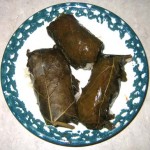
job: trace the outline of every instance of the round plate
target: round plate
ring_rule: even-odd
[[[124,129],[133,119],[136,116],[142,105],[147,91],[148,83],[148,65],[146,56],[142,45],[139,39],[130,26],[119,17],[113,13],[103,8],[94,5],[83,3],[65,3],[51,6],[38,12],[25,21],[15,32],[8,43],[2,60],[1,73],[1,84],[6,101],[10,109],[14,115],[24,127],[37,136],[52,143],[68,146],[84,146],[101,142],[109,139]],[[27,61],[26,52],[28,48],[32,50],[41,48],[52,47],[54,43],[52,39],[48,35],[46,31],[46,26],[58,16],[62,13],[66,13],[73,14],[79,21],[83,25],[104,42],[105,46],[104,53],[113,54],[131,54],[133,58],[132,62],[128,63],[125,67],[127,74],[128,81],[124,83],[121,83],[121,88],[120,93],[111,110],[116,116],[112,122],[115,124],[116,128],[112,130],[103,129],[101,130],[89,130],[80,124],[73,130],[58,128],[51,126],[46,126],[39,110],[31,83],[26,65]],[[90,77],[88,76],[86,80]]]

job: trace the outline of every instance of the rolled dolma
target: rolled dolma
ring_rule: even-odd
[[[98,60],[95,64],[93,68],[91,76],[87,85],[83,88],[81,96],[78,101],[77,103],[79,119],[87,128],[92,129],[100,129],[104,127],[110,129],[114,128],[114,125],[109,121],[114,118],[114,115],[110,114],[110,106],[111,104],[118,95],[120,87],[120,83],[121,81],[125,81],[127,80],[125,71],[124,70],[124,65],[129,61],[131,61],[131,55],[124,55],[122,56],[104,56],[99,59]]]
[[[77,69],[78,68],[82,68],[86,67],[89,63],[94,63],[97,59],[98,52],[100,53],[103,49],[104,46],[101,40],[96,37],[89,31],[79,23],[77,19],[72,15],[68,14],[62,14],[54,21],[50,23],[51,24],[47,27],[47,31],[49,35],[56,43],[56,45],[60,46],[62,50],[63,53],[67,59],[70,64]]]
[[[50,124],[56,126],[60,126],[70,128],[74,128],[74,126],[67,124],[71,122],[76,123],[78,122],[77,111],[75,103],[74,95],[78,90],[78,82],[73,76],[73,80],[72,78],[71,71],[69,66],[63,55],[59,49],[57,48],[53,48],[55,49],[49,48],[51,49],[43,49],[32,51],[34,52],[27,51],[28,60],[27,65],[31,74],[32,79],[35,92],[39,100],[39,105],[41,113],[42,114],[45,121],[48,125]]]

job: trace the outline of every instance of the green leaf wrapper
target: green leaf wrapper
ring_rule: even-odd
[[[69,122],[78,123],[78,120],[74,96],[74,95],[78,90],[78,81],[73,77],[72,77],[70,68],[67,62],[61,52],[58,48],[53,48],[55,49],[43,49],[32,51],[34,52],[27,51],[28,60],[27,67],[28,67],[31,74],[35,92],[39,101],[39,104],[40,110],[45,120],[46,124],[50,124],[56,126],[60,126],[73,129],[74,128],[73,126],[68,124]]]
[[[56,43],[56,45],[61,47],[63,53],[70,64],[71,65],[77,69],[77,68],[81,68],[86,67],[87,64],[90,63],[94,63],[97,59],[97,55],[103,50],[104,46],[101,40],[99,39],[79,23],[73,15],[67,14],[62,14],[54,21],[50,23],[51,24],[47,27],[47,31],[50,36]]]
[[[79,119],[87,128],[92,129],[100,129],[104,127],[110,129],[114,128],[114,125],[109,121],[114,118],[114,115],[110,114],[109,110],[110,108],[111,102],[112,104],[117,96],[118,96],[120,87],[120,82],[122,81],[126,81],[126,74],[124,70],[124,65],[129,61],[131,61],[131,55],[127,55],[119,56],[115,55],[117,56],[100,56],[100,57],[93,67],[92,74],[89,80],[89,83],[83,88],[81,96],[78,101],[77,104],[78,109]]]

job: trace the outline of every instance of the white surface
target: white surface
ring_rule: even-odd
[[[63,149],[81,149],[79,148],[74,148],[59,146],[46,142],[40,139],[29,132],[17,121],[10,111],[8,107],[0,89],[0,134],[1,138],[0,143],[0,149],[9,150],[36,150],[46,150],[50,149],[54,150]],[[126,129],[116,136],[109,140],[105,142],[91,146],[86,147],[82,147],[82,149],[89,150],[95,149],[96,150],[100,149],[111,150],[117,149],[128,150],[132,149],[135,150],[142,150],[140,149],[148,150],[150,146],[150,113],[149,109],[150,101],[150,91],[147,96],[143,106],[137,117],[133,121]],[[41,2],[36,0],[11,0],[0,0],[0,18],[1,22],[0,27],[0,58],[1,60],[6,45],[9,39],[18,27],[21,24],[30,16],[40,10],[46,7],[57,3],[68,2],[69,0],[65,1],[55,0],[46,0]],[[94,1],[87,0],[86,2],[98,5],[103,7],[113,12],[118,15],[128,23],[133,29],[139,37],[145,49],[148,58],[150,58],[149,46],[150,36],[150,30],[149,26],[150,22],[150,13],[149,9],[150,5],[150,0],[142,0],[142,4],[140,0],[125,1],[123,0],[112,0],[111,2],[108,0],[103,1],[99,1],[93,0]],[[86,1],[80,0],[81,3]]]

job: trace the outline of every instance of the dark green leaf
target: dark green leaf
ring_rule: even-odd
[[[90,78],[89,82],[85,88],[83,88],[82,94],[77,104],[78,106],[78,112],[80,121],[88,128],[93,129],[100,129],[104,127],[111,129],[113,128],[113,124],[110,121],[114,116],[110,114],[109,109],[110,109],[110,105],[118,95],[120,87],[120,81],[126,79],[124,68],[124,66],[126,62],[131,60],[131,56],[129,55],[125,55],[127,56],[101,56],[95,64],[93,68],[91,77]]]
[[[85,28],[81,25],[79,23],[75,18],[73,15],[67,14],[63,14],[60,16],[47,27],[47,31],[49,35],[53,38],[57,45],[61,47],[64,54],[69,63],[76,68],[82,68],[86,66],[88,62],[89,63],[93,63],[96,61],[98,53],[100,53],[103,49],[104,47],[102,41],[101,41]]]
[[[55,48],[54,50],[52,49],[46,49],[36,50],[32,52],[27,51],[28,61],[27,65],[29,68],[30,74],[31,72],[35,91],[39,101],[40,110],[47,124],[51,124],[55,126],[61,126],[69,128],[73,128],[74,127],[66,123],[72,122],[77,123],[78,119],[77,117],[75,101],[74,97],[74,93],[76,93],[78,89],[78,85],[77,83],[73,83],[75,91],[73,91],[72,82],[72,81],[76,81],[77,82],[75,79],[71,79],[72,77],[70,68],[60,50]]]

